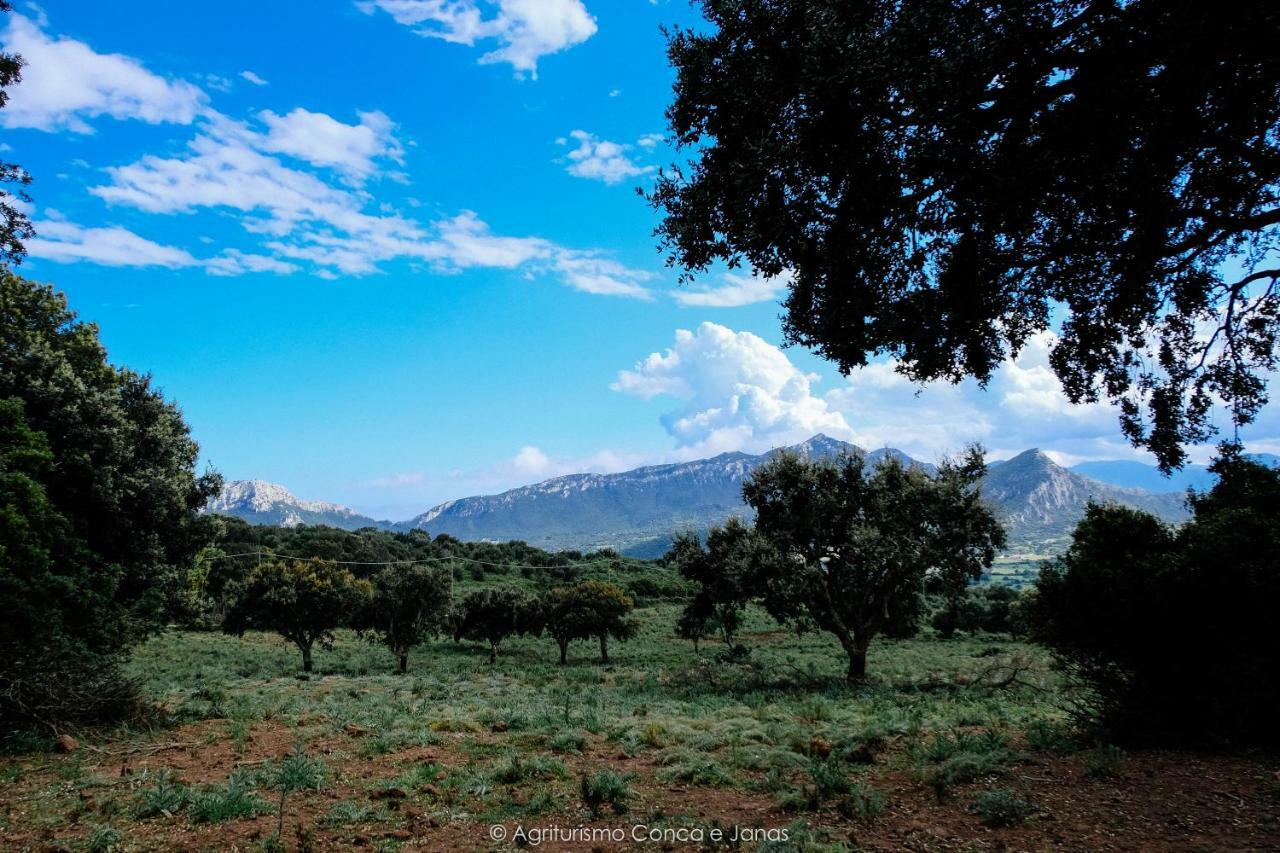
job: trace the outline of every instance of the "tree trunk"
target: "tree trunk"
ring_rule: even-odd
[[[835,631],[836,636],[848,657],[847,681],[851,683],[860,683],[866,680],[866,661],[868,642],[861,634],[851,634],[844,631]]]
[[[407,651],[402,650],[399,654],[399,673],[403,675],[407,673],[408,657]]]
[[[849,658],[847,680],[851,683],[860,683],[866,680],[867,643],[854,640],[846,649]]]
[[[600,644],[601,658],[602,663],[609,663],[608,650],[608,634],[601,634],[599,637]]]
[[[562,666],[567,664],[567,655],[568,639],[557,639],[560,652],[560,658],[559,662]]]
[[[303,658],[303,668],[304,672],[309,673],[313,671],[312,651],[312,647],[311,643],[300,644]]]

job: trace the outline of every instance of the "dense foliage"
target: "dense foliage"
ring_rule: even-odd
[[[0,519],[0,608],[0,715],[44,722],[92,717],[107,711],[101,696],[120,692],[107,687],[118,654],[165,622],[184,591],[186,571],[212,531],[196,512],[219,487],[219,477],[194,473],[198,450],[177,408],[152,387],[148,377],[109,364],[94,325],[78,322],[60,293],[0,270]]]
[[[753,473],[744,485],[744,497],[757,513],[756,529],[780,555],[757,582],[764,605],[775,618],[805,627],[810,625],[835,636],[848,656],[848,680],[861,681],[866,675],[866,653],[871,640],[895,623],[895,603],[917,601],[927,582],[942,593],[956,593],[981,576],[1005,541],[1004,530],[978,494],[977,483],[985,470],[980,449],[974,448],[961,462],[944,461],[934,476],[889,457],[868,472],[860,455],[811,460],[783,452]]]
[[[1280,599],[1280,474],[1229,449],[1211,468],[1221,478],[1212,490],[1192,497],[1193,521],[1175,531],[1143,512],[1116,506],[1092,506],[1075,531],[1069,551],[1042,571],[1027,609],[1033,637],[1051,647],[1062,663],[1090,690],[1084,710],[1114,736],[1132,742],[1277,742],[1274,713],[1280,702],[1280,642],[1272,624],[1276,601]]]
[[[1183,444],[1203,441],[1213,430],[1209,404],[1215,395],[1229,404],[1238,424],[1251,420],[1263,403],[1280,323],[1275,256],[1280,228],[1280,69],[1273,36],[1280,31],[1280,4],[1150,0],[903,0],[702,0],[709,25],[670,33],[669,58],[678,75],[667,115],[674,140],[694,161],[661,174],[649,199],[666,216],[657,233],[672,262],[692,275],[721,260],[789,280],[784,334],[850,370],[889,352],[913,380],[988,378],[1003,360],[1061,319],[1051,366],[1075,403],[1105,396],[1120,404],[1124,433],[1170,467],[1184,462]]]
[[[970,633],[1017,634],[1021,632],[1019,593],[1011,587],[1002,585],[985,585],[967,588],[960,594],[945,597],[941,605],[932,616],[929,623],[943,638],[949,638],[959,631]]]
[[[332,562],[317,560],[272,561],[257,565],[250,571],[224,621],[224,628],[228,633],[241,634],[250,629],[273,631],[296,645],[302,654],[304,672],[311,672],[313,668],[312,650],[317,643],[323,648],[331,647],[336,628],[351,626],[366,609],[373,594],[372,585]]]

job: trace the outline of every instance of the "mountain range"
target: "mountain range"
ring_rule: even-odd
[[[548,550],[612,548],[638,556],[661,555],[674,531],[688,528],[703,530],[732,516],[751,517],[741,497],[742,480],[772,455],[735,452],[700,460],[643,467],[621,473],[565,475],[494,495],[469,497],[446,502],[403,522],[376,520],[337,504],[301,501],[280,486],[260,481],[232,481],[207,509],[255,523],[288,526],[324,524],[349,530],[367,526],[400,531],[423,529],[434,535],[446,533],[464,540],[521,540]],[[1060,549],[1089,501],[1115,502],[1146,510],[1172,523],[1188,517],[1184,489],[1117,462],[1115,470],[1091,468],[1095,476],[1060,466],[1041,451],[1034,449],[990,465],[981,487],[1009,528],[1011,550],[1050,553]],[[873,466],[889,455],[932,472],[933,466],[891,448],[869,451],[821,434],[788,449],[810,458],[863,453]],[[1104,476],[1171,485],[1163,491],[1103,481]]]

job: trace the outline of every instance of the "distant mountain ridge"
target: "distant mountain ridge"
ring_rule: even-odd
[[[350,529],[366,526],[402,531],[421,529],[436,535],[444,533],[466,540],[522,540],[549,550],[587,550],[609,547],[640,556],[661,555],[673,532],[683,529],[704,530],[733,516],[749,518],[753,513],[741,498],[742,482],[771,456],[772,451],[763,454],[727,453],[707,459],[642,467],[617,474],[569,474],[497,494],[463,498],[442,503],[411,519],[396,523],[375,520],[341,505],[301,501],[281,487],[257,481],[234,481],[208,509],[257,523],[282,525],[321,524]],[[1109,484],[1059,466],[1040,450],[1029,450],[1011,459],[991,464],[982,489],[1007,523],[1012,548],[1043,552],[1059,550],[1089,501],[1112,501],[1147,510],[1172,523],[1189,516],[1182,492],[1157,492]],[[936,468],[890,447],[871,451],[820,434],[787,449],[810,458],[862,453],[872,465],[890,456],[932,472]]]
[[[372,526],[389,529],[392,523],[370,518],[348,507],[333,503],[300,500],[282,486],[259,480],[240,480],[227,483],[220,495],[210,501],[205,510],[211,513],[234,516],[254,524],[287,527],[306,525],[324,525],[349,530]]]

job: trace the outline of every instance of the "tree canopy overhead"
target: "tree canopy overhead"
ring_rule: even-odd
[[[1184,445],[1212,436],[1214,399],[1228,405],[1237,424],[1250,421],[1265,401],[1265,373],[1274,367],[1280,316],[1278,237],[1280,222],[1280,61],[1275,50],[1280,4],[1086,0],[702,0],[712,30],[669,32],[669,57],[678,74],[667,117],[676,142],[693,160],[661,174],[649,199],[665,216],[656,233],[671,262],[693,275],[719,260],[790,278],[784,334],[850,371],[877,354],[891,354],[914,381],[985,379],[1037,333],[1060,326],[1051,364],[1073,403],[1107,398],[1119,404],[1123,433],[1168,468],[1185,461]]]

